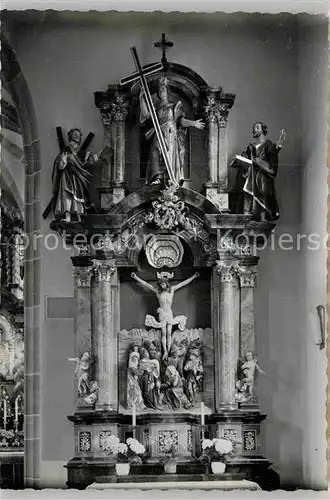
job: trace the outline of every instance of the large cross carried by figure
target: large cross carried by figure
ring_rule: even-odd
[[[154,73],[163,69],[163,64],[161,63],[151,64],[142,68],[137,53],[136,48],[132,46],[131,50],[133,58],[137,71],[131,75],[120,80],[120,84],[123,85],[139,80],[146,100],[147,107],[151,117],[158,142],[165,164],[169,177],[172,183],[178,185],[177,181],[174,174],[171,161],[168,154],[168,150],[166,144],[158,119],[150,93],[146,78],[147,75]]]

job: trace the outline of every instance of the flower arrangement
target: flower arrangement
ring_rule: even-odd
[[[203,439],[202,444],[202,453],[200,457],[201,462],[208,464],[215,461],[219,461],[226,462],[228,455],[230,455],[233,450],[233,444],[230,440],[222,438],[215,438],[211,440],[209,439]]]
[[[163,465],[170,461],[172,461],[175,459],[176,449],[174,443],[173,443],[166,449],[165,456],[160,459],[160,463]]]
[[[24,435],[23,431],[20,431],[16,432],[13,430],[8,430],[0,429],[0,448],[21,447],[25,446],[24,445]]]
[[[137,439],[133,438],[128,438],[126,443],[122,443],[117,436],[111,435],[108,440],[107,445],[108,450],[110,454],[118,454],[118,463],[128,463],[138,465],[142,463],[141,455],[145,454],[145,447]]]

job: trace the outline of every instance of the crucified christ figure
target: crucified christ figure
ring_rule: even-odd
[[[130,276],[137,281],[143,288],[156,294],[159,303],[158,314],[158,321],[152,316],[146,314],[145,325],[161,329],[162,335],[163,359],[167,358],[170,351],[172,339],[172,329],[174,325],[178,325],[179,329],[183,331],[185,328],[187,318],[181,315],[179,316],[173,317],[172,306],[174,294],[175,291],[187,285],[200,275],[197,272],[189,278],[172,287],[168,279],[173,278],[173,274],[171,275],[166,272],[157,274],[158,280],[157,288],[148,283],[140,278],[133,272]]]

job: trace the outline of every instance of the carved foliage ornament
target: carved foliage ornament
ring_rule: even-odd
[[[229,263],[220,260],[216,260],[216,271],[219,277],[221,282],[226,282],[230,283],[231,282],[236,278],[238,277],[238,269],[237,264]]]
[[[146,223],[155,223],[157,227],[163,230],[166,229],[170,230],[180,225],[184,225],[187,223],[188,219],[185,213],[186,211],[186,207],[184,202],[179,200],[175,194],[176,188],[175,186],[170,186],[163,190],[160,198],[152,202],[153,209],[146,215],[145,220]]]
[[[249,244],[249,240],[244,237],[245,241],[243,242],[245,243],[239,242],[239,238],[233,238],[229,236],[224,236],[220,238],[218,245],[218,250],[228,252],[236,256],[249,256],[252,254],[250,245]]]
[[[116,96],[114,100],[110,102],[103,103],[100,109],[102,122],[104,126],[110,126],[113,122],[118,123],[124,123],[128,112],[128,104],[125,100],[123,96]]]
[[[207,96],[207,103],[205,107],[205,113],[209,121],[215,123],[220,127],[226,127],[228,119],[228,111],[229,107],[228,104],[218,102],[214,96]]]
[[[103,260],[105,261],[93,259],[93,268],[95,277],[98,282],[111,281],[112,278],[116,270],[116,267],[115,260],[111,259],[112,260]]]
[[[257,273],[255,269],[250,267],[240,266],[238,266],[237,269],[241,287],[254,287],[255,285],[255,280]]]
[[[91,283],[92,273],[93,269],[90,265],[90,267],[78,267],[78,266],[73,268],[73,274],[75,278],[76,282],[76,287],[90,287]]]

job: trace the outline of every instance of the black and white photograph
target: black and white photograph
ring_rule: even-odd
[[[0,329],[0,487],[4,496],[13,490],[52,489],[93,494],[122,499],[131,490],[167,492],[171,499],[184,490],[206,494],[255,493],[307,490],[328,492],[327,430],[327,302],[329,115],[328,103],[329,23],[326,6],[319,13],[289,9],[275,13],[239,8],[202,12],[203,5],[181,13],[179,6],[120,11],[109,1],[110,8],[56,6],[7,8],[5,1],[1,16]]]

